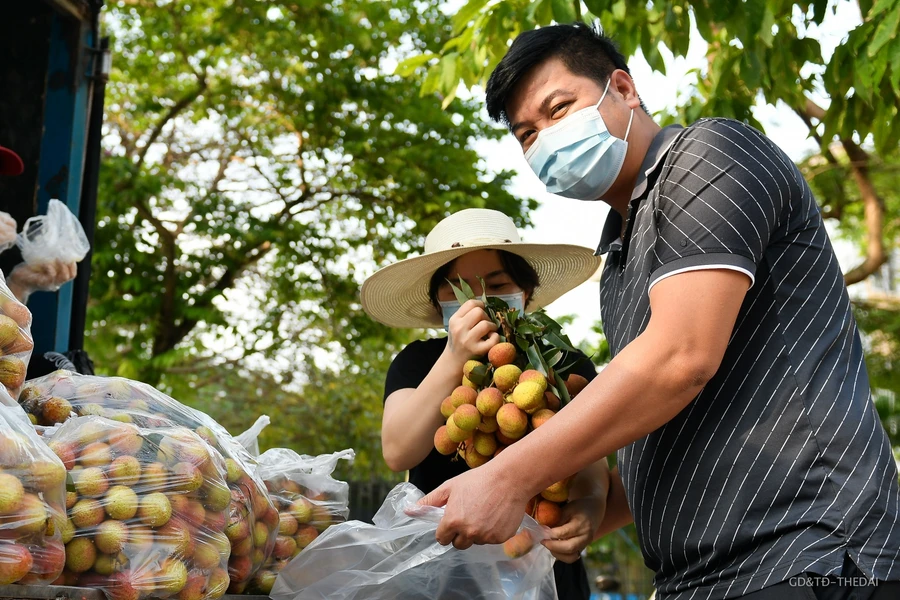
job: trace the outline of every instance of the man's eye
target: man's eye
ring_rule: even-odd
[[[561,114],[567,109],[570,104],[569,102],[565,102],[555,106],[551,111],[551,117],[555,117]]]
[[[522,135],[520,139],[520,143],[524,144],[534,133],[534,130],[526,130]]]

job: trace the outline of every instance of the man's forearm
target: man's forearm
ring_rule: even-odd
[[[695,377],[692,365],[683,363],[685,352],[672,352],[672,348],[651,336],[642,335],[618,355],[584,390],[553,418],[488,463],[498,480],[513,485],[527,485],[529,493],[536,494],[555,482],[563,479],[657,429],[679,413],[699,392],[705,382]]]

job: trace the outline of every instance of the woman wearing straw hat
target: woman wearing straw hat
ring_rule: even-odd
[[[409,481],[427,494],[445,481],[469,469],[464,461],[441,455],[433,447],[434,432],[444,423],[439,404],[459,383],[464,363],[473,356],[483,356],[500,340],[495,326],[488,318],[480,301],[470,300],[459,306],[448,281],[465,280],[479,296],[484,282],[486,295],[502,297],[511,307],[530,311],[544,307],[590,277],[601,264],[590,249],[572,245],[523,243],[512,220],[502,212],[486,209],[464,209],[444,219],[426,236],[424,254],[385,267],[366,280],[361,291],[362,306],[377,321],[399,328],[446,328],[449,336],[413,342],[395,357],[386,377],[382,438],[383,456],[392,471],[410,471]],[[589,598],[590,592],[580,552],[592,540],[605,499],[608,478],[605,470],[586,470],[576,478],[564,516],[564,523],[553,530],[554,540],[544,543],[560,561],[554,566],[559,598]],[[592,365],[585,359],[575,370],[590,380],[596,375]]]

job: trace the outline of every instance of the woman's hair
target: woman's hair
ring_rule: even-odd
[[[498,250],[500,261],[504,271],[508,274],[514,283],[527,294],[526,308],[535,290],[539,285],[539,276],[530,264],[522,256],[503,250]],[[429,297],[432,304],[440,311],[440,306],[438,298],[439,287],[445,282],[455,259],[436,269],[429,283]]]

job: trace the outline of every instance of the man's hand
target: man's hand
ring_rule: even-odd
[[[17,236],[17,225],[15,220],[6,212],[0,212],[0,249],[4,250],[14,244]]]
[[[562,507],[562,524],[551,529],[551,538],[542,542],[545,547],[561,562],[572,563],[578,560],[583,549],[593,541],[595,533],[603,519],[606,507],[605,498],[588,497],[575,500],[571,500]]]
[[[55,291],[64,284],[74,279],[77,273],[77,264],[60,261],[54,261],[35,265],[30,265],[23,263],[16,266],[10,274],[7,282],[10,289],[13,293],[22,303],[26,302],[29,294],[34,291]]]
[[[457,549],[464,549],[476,544],[494,544],[503,543],[515,534],[524,517],[526,503],[530,497],[522,486],[505,486],[489,464],[466,472],[449,480],[420,500],[418,504],[445,507],[445,512],[436,533],[436,540],[443,545],[453,544]]]

